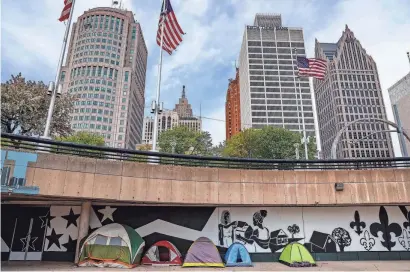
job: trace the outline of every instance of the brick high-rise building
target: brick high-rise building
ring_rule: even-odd
[[[63,92],[68,92],[77,98],[71,118],[72,128],[76,131],[88,131],[100,134],[104,137],[107,146],[135,149],[136,144],[141,143],[145,100],[145,88],[147,57],[148,51],[145,43],[140,24],[135,20],[132,12],[120,9],[104,7],[91,9],[78,17],[77,22],[73,24],[66,63],[62,68],[61,79],[63,86]]]
[[[307,136],[315,136],[315,130],[312,103],[312,97],[308,78],[300,78],[300,85],[297,77],[296,56],[294,49],[296,48],[298,56],[305,56],[305,48],[303,32],[303,28],[286,27],[282,25],[281,15],[267,14],[256,14],[254,24],[245,28],[240,55],[239,66],[240,102],[241,128],[261,128],[265,126],[275,126],[298,132],[303,132],[303,120],[304,120]]]
[[[228,140],[233,136],[241,131],[241,125],[240,120],[241,122],[240,109],[240,98],[239,75],[239,70],[237,67],[236,71],[236,75],[235,79],[230,79],[229,82],[226,98],[225,108],[226,118],[226,140]]]
[[[319,43],[316,39],[315,52],[316,58],[328,59],[328,69],[324,80],[314,80],[314,88],[323,158],[331,158],[331,151],[333,142],[338,132],[347,124],[358,119],[378,118],[386,120],[386,113],[379,78],[375,61],[366,52],[351,30],[347,27],[337,43]],[[389,130],[388,126],[379,122],[361,122],[350,126],[343,134],[337,146],[337,158],[360,158],[393,157],[393,152],[390,134],[385,132],[374,133],[378,131]]]

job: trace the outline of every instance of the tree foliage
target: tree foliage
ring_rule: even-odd
[[[150,144],[142,144],[144,145],[140,145],[138,148],[139,151],[151,151],[152,149],[152,145]]]
[[[158,142],[161,152],[170,153],[174,152],[175,154],[204,155],[209,155],[212,147],[212,139],[210,133],[205,131],[203,132],[197,132],[192,130],[187,127],[183,126],[179,126],[170,130],[165,131],[160,134]],[[175,144],[174,151],[172,146],[173,142]]]
[[[269,159],[296,159],[295,144],[299,144],[299,150],[300,158],[304,160],[304,151],[303,144],[301,144],[302,135],[296,132],[293,132],[286,129],[269,126],[267,126],[261,129],[247,129],[235,135],[229,140],[227,142],[226,147],[223,152],[224,156],[231,157],[243,157]],[[316,153],[316,142],[314,138],[311,138],[308,147],[308,153],[309,159],[313,159]]]
[[[59,141],[74,143],[90,145],[97,146],[104,146],[105,144],[104,137],[98,134],[84,131],[80,131],[68,136],[64,136],[56,137],[56,140]]]
[[[31,136],[36,135],[42,135],[44,131],[50,100],[50,96],[47,95],[47,86],[41,81],[37,82],[29,80],[27,81],[20,73],[16,76],[11,75],[11,79],[1,84],[1,127],[3,132],[14,133]],[[62,94],[56,101],[51,124],[50,134],[66,136],[72,132],[70,124],[70,119],[69,114],[73,108],[74,98],[67,94]]]

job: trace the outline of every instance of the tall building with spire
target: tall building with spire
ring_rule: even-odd
[[[236,68],[236,75],[235,79],[229,79],[229,83],[226,98],[225,108],[226,120],[225,125],[226,123],[226,140],[229,140],[233,136],[241,131],[241,127],[240,99],[239,75],[239,70],[240,69]]]
[[[174,111],[176,111],[177,112],[179,117],[192,117],[193,114],[191,106],[189,103],[187,97],[186,99],[185,85],[183,85],[182,94],[180,98],[179,99],[179,103],[175,105]]]
[[[159,134],[163,132],[174,128],[178,126],[185,126],[192,130],[197,131],[202,131],[202,122],[201,118],[194,117],[192,108],[188,101],[186,95],[185,86],[183,86],[182,91],[181,97],[179,99],[179,103],[174,106],[176,107],[172,110],[165,110],[160,114],[158,116],[158,128]],[[144,118],[142,144],[152,144],[154,117],[148,116]]]
[[[337,43],[321,43],[316,40],[315,45],[315,54],[316,58],[328,59],[328,68],[324,80],[314,80],[314,88],[323,158],[331,158],[332,145],[338,132],[348,124],[359,119],[365,120],[349,126],[342,135],[337,147],[337,158],[369,158],[392,157],[393,153],[391,138],[389,133],[382,131],[389,130],[388,126],[380,122],[367,120],[374,118],[387,120],[385,107],[376,64],[372,57],[368,55],[355,35],[347,26]]]
[[[66,62],[62,69],[60,82],[63,86],[63,92],[68,92],[77,98],[74,105],[74,111],[71,115],[71,124],[74,131],[87,131],[99,134],[104,137],[107,146],[134,149],[136,145],[141,142],[145,99],[145,88],[147,57],[148,53],[140,24],[136,21],[132,12],[118,8],[98,7],[84,12],[73,25],[68,50]]]

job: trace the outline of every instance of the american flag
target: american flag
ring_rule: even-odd
[[[300,77],[309,77],[311,76],[318,79],[323,80],[326,72],[327,63],[326,60],[321,59],[309,58],[298,56],[297,59],[297,65]]]
[[[61,22],[65,21],[65,20],[69,19],[70,14],[72,7],[72,0],[64,0],[64,7],[62,11],[59,19],[57,19]]]
[[[157,34],[157,45],[161,46],[162,23],[164,23],[163,43],[162,48],[171,55],[173,50],[175,50],[182,41],[182,35],[185,34],[181,28],[176,18],[170,2],[170,0],[164,0],[162,7],[160,16],[158,29]]]

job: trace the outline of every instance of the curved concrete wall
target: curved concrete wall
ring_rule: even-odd
[[[37,153],[37,161],[28,163],[25,185],[39,187],[38,195],[68,198],[101,199],[127,202],[160,204],[167,203],[190,205],[283,205],[299,206],[318,205],[381,204],[410,204],[410,169],[341,170],[317,171],[240,170],[211,168],[153,165],[129,162],[114,161],[41,153]],[[5,158],[3,166],[10,166],[11,170],[19,163]],[[344,182],[344,190],[336,192],[334,188],[335,182]]]

